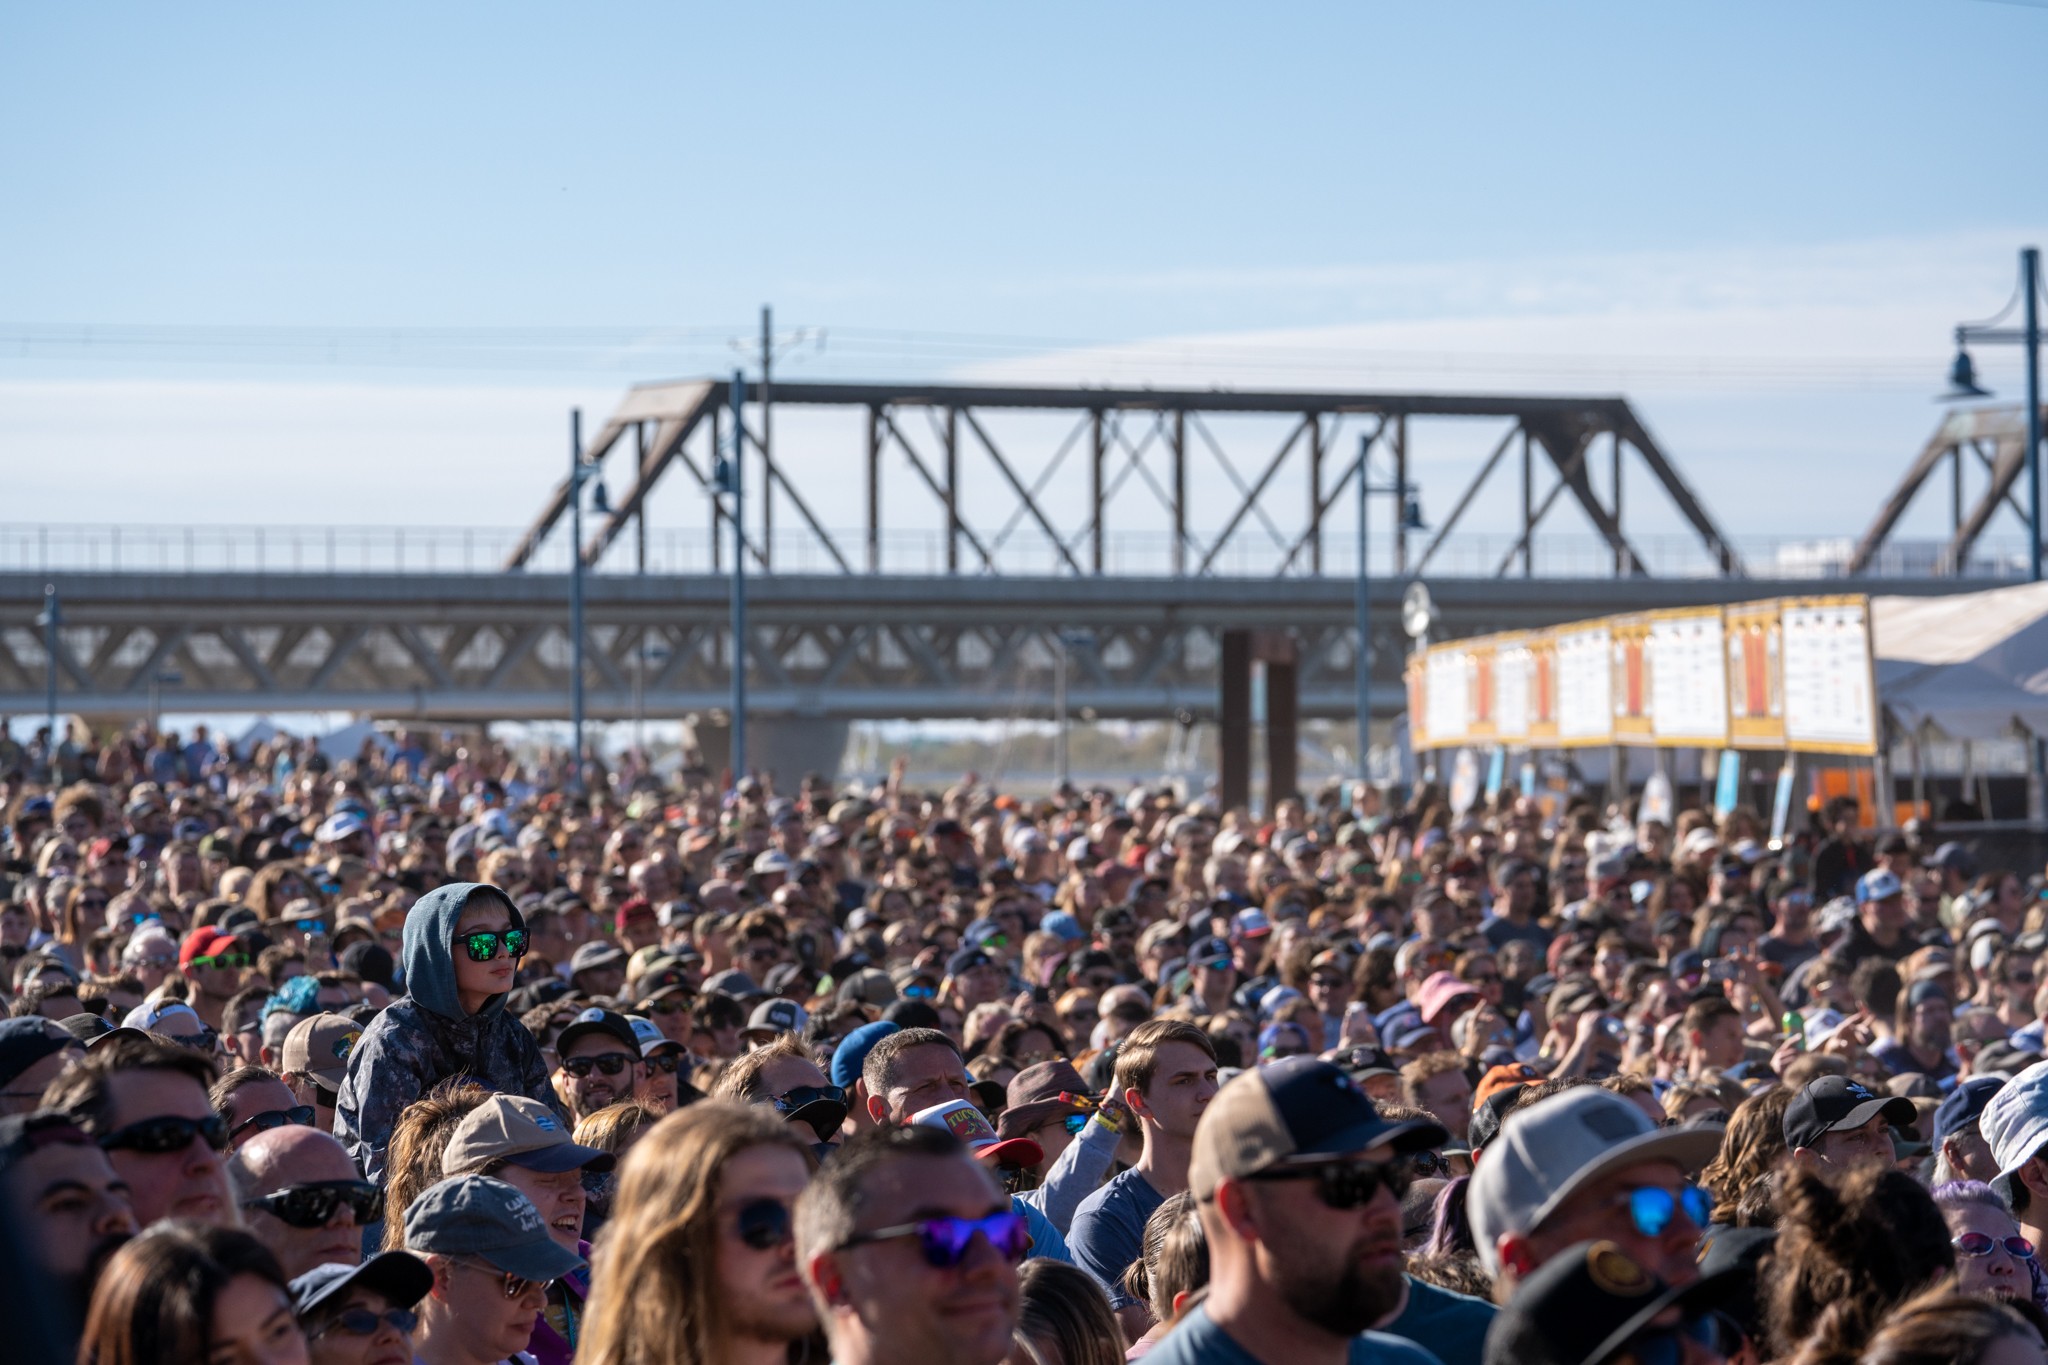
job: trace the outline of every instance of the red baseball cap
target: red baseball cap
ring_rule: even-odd
[[[216,956],[237,947],[239,942],[234,935],[212,928],[200,928],[189,933],[182,944],[179,957],[181,967],[189,967],[195,958]]]
[[[653,917],[656,912],[650,902],[643,897],[633,896],[618,906],[615,916],[615,923],[618,930],[623,930],[631,919],[642,916]]]

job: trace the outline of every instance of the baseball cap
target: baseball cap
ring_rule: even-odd
[[[854,1084],[860,1080],[867,1055],[881,1039],[900,1030],[896,1023],[884,1020],[863,1025],[843,1037],[832,1055],[829,1073],[832,1083],[850,1091]]]
[[[733,968],[715,974],[704,982],[704,990],[708,993],[726,995],[737,1000],[756,998],[765,994],[759,985],[743,970]]]
[[[1989,1099],[1980,1115],[1979,1128],[1998,1167],[1998,1175],[1991,1183],[2002,1197],[2010,1198],[2011,1175],[2048,1142],[2048,1061],[2028,1066]]]
[[[1043,1159],[1043,1148],[1035,1140],[1019,1137],[1002,1139],[982,1112],[967,1100],[953,1100],[915,1112],[912,1117],[912,1124],[937,1128],[950,1132],[968,1146],[977,1159],[993,1165],[1033,1167]]]
[[[573,1043],[583,1037],[595,1034],[605,1035],[619,1042],[636,1057],[640,1054],[640,1042],[631,1024],[623,1015],[598,1007],[590,1007],[577,1014],[558,1036],[556,1042],[557,1056],[566,1056]]]
[[[1217,967],[1229,965],[1233,956],[1229,943],[1219,937],[1209,937],[1197,941],[1190,949],[1187,961],[1189,967]]]
[[[972,946],[960,948],[946,962],[946,975],[956,977],[974,968],[993,964],[993,960],[985,950]]]
[[[1003,1107],[997,1122],[998,1132],[1005,1138],[1024,1136],[1055,1117],[1090,1113],[1090,1106],[1061,1099],[1062,1094],[1079,1097],[1089,1095],[1088,1084],[1071,1062],[1064,1059],[1053,1059],[1032,1064],[1013,1077],[1006,1088]]]
[[[694,995],[695,991],[689,984],[686,973],[677,966],[664,966],[647,972],[636,982],[632,997],[635,1004],[643,1004],[651,1002],[670,992],[680,992],[687,995]]]
[[[477,1172],[496,1160],[549,1174],[589,1168],[600,1173],[612,1169],[616,1160],[611,1153],[578,1144],[552,1108],[530,1097],[496,1094],[465,1116],[449,1137],[442,1164],[444,1174],[455,1175]]]
[[[840,1003],[861,1003],[882,1007],[892,1002],[897,996],[895,985],[888,973],[877,968],[869,967],[850,972],[837,986],[833,996]]]
[[[1399,1074],[1399,1067],[1392,1057],[1382,1048],[1361,1045],[1349,1048],[1331,1058],[1356,1080],[1361,1081],[1378,1076]]]
[[[467,1175],[444,1179],[421,1194],[404,1212],[405,1244],[415,1252],[452,1256],[476,1256],[502,1272],[531,1280],[553,1281],[585,1265],[584,1260],[556,1244],[537,1210],[522,1192],[505,1182],[482,1176]]]
[[[622,966],[626,960],[626,954],[614,945],[605,941],[593,941],[579,946],[572,954],[570,960],[570,972],[572,979],[575,974],[588,970]]]
[[[0,1020],[0,1087],[9,1084],[39,1062],[65,1049],[81,1045],[81,1040],[39,1015]]]
[[[1498,1133],[1485,1144],[1485,1156],[1475,1169],[1467,1201],[1476,1249],[1489,1276],[1501,1274],[1498,1240],[1505,1233],[1526,1233],[1540,1226],[1562,1203],[1587,1184],[1616,1169],[1649,1161],[1670,1161],[1691,1174],[1706,1165],[1718,1153],[1724,1132],[1717,1126],[1667,1129],[1658,1127],[1635,1103],[1620,1095],[1588,1085],[1561,1092],[1506,1116]]]
[[[800,1005],[787,999],[777,998],[764,1001],[755,1008],[748,1021],[745,1032],[751,1034],[758,1032],[801,1034],[808,1022],[808,1014]]]
[[[1478,997],[1477,988],[1448,971],[1440,971],[1427,978],[1418,992],[1416,1002],[1424,1023],[1433,1023],[1452,1004],[1462,999]]]
[[[683,1045],[665,1035],[653,1021],[641,1016],[625,1016],[635,1034],[642,1056],[650,1056],[666,1048],[684,1051]]]
[[[1273,927],[1265,912],[1255,907],[1237,912],[1232,918],[1230,930],[1232,939],[1241,939],[1262,937],[1271,933]]]
[[[338,1090],[346,1075],[349,1056],[362,1031],[362,1026],[350,1017],[324,1012],[299,1021],[287,1035],[282,1049],[281,1064],[283,1072],[311,1072],[326,1088]]]
[[[1933,1112],[1933,1145],[1940,1146],[1952,1133],[1968,1124],[1975,1124],[1985,1111],[1985,1107],[2006,1083],[2001,1076],[1971,1076],[1940,1102]]]
[[[1054,935],[1064,941],[1072,942],[1084,939],[1088,936],[1077,918],[1071,913],[1064,911],[1055,911],[1044,916],[1039,925],[1040,930]]]
[[[189,1018],[202,1027],[204,1023],[190,1006],[181,1001],[173,1000],[142,1003],[130,1011],[122,1020],[123,1027],[154,1033],[160,1023],[168,1019],[179,1018]]]
[[[1197,1122],[1189,1171],[1189,1188],[1197,1200],[1209,1200],[1221,1179],[1248,1177],[1279,1163],[1308,1165],[1353,1154],[1385,1142],[1404,1155],[1447,1141],[1447,1131],[1433,1121],[1388,1122],[1354,1080],[1338,1066],[1315,1057],[1291,1057],[1239,1074],[1224,1085]]]
[[[211,928],[200,928],[189,933],[184,940],[179,953],[179,966],[189,968],[196,958],[218,956],[234,950],[239,946],[234,934]]]
[[[1967,876],[1975,872],[1975,860],[1961,843],[1947,842],[1939,846],[1927,860],[1925,865],[1931,868],[1957,871]]]
[[[1830,1076],[1816,1078],[1793,1097],[1786,1110],[1781,1124],[1788,1149],[1813,1148],[1827,1132],[1856,1128],[1881,1115],[1891,1127],[1902,1128],[1913,1125],[1917,1114],[1911,1101],[1902,1097],[1879,1095],[1845,1076]]]
[[[1726,1271],[1677,1289],[1640,1266],[1611,1241],[1577,1243],[1533,1270],[1498,1314],[1487,1332],[1484,1365],[1595,1365],[1618,1357],[1630,1340],[1672,1307],[1698,1309],[1718,1305],[1730,1291],[1735,1277]]]
[[[782,874],[786,876],[793,873],[796,868],[795,860],[778,850],[771,849],[760,853],[751,863],[751,874],[756,876]]]
[[[1897,876],[1888,869],[1879,868],[1863,875],[1856,884],[1856,900],[1859,904],[1883,900],[1901,893],[1902,884]]]
[[[317,828],[315,837],[318,842],[335,842],[362,832],[368,827],[368,823],[361,813],[345,810],[328,817]]]
[[[433,1273],[423,1260],[406,1251],[384,1252],[359,1265],[323,1264],[292,1280],[289,1286],[295,1315],[303,1319],[321,1305],[358,1286],[382,1296],[392,1307],[404,1309],[418,1303],[433,1286]]]

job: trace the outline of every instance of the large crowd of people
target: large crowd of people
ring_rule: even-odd
[[[0,732],[0,1206],[11,1360],[114,1365],[1114,1365],[1429,1365],[2048,1365],[2048,980],[2044,879],[1925,824],[1873,834],[1840,799],[1776,842],[1750,811],[1681,810],[1669,824],[1584,795],[1502,793],[1455,812],[1440,794],[1337,785],[1255,815],[1165,783],[1020,797],[968,778],[950,787],[745,779],[625,763],[568,777],[482,741],[399,732],[339,758],[286,736],[255,743],[76,727],[62,744]]]

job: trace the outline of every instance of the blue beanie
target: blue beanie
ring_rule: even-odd
[[[864,1025],[845,1036],[834,1052],[830,1067],[830,1079],[833,1084],[849,1091],[861,1078],[865,1061],[869,1053],[882,1038],[898,1031],[898,1025],[886,1020]]]

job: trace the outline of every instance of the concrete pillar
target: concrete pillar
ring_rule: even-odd
[[[1251,700],[1252,632],[1239,629],[1222,631],[1220,644],[1219,751],[1219,779],[1221,803],[1225,810],[1248,806],[1250,797],[1251,755]]]

